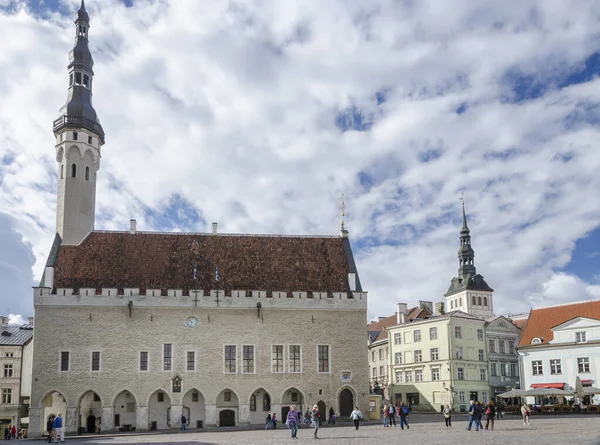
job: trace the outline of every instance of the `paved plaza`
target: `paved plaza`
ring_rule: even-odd
[[[466,416],[455,416],[452,428],[446,428],[442,416],[428,415],[414,415],[409,430],[402,430],[398,427],[384,428],[379,424],[365,424],[357,431],[351,426],[322,427],[319,431],[320,441],[312,439],[313,431],[306,427],[302,428],[298,434],[299,441],[292,441],[286,428],[273,431],[239,431],[211,430],[203,432],[188,431],[179,433],[127,436],[72,438],[67,438],[67,442],[74,444],[100,445],[105,444],[167,444],[190,445],[277,444],[315,442],[331,445],[364,444],[387,444],[408,443],[417,445],[458,444],[462,445],[475,444],[586,444],[600,444],[600,416],[589,415],[581,416],[537,416],[532,418],[530,427],[524,426],[519,418],[511,416],[497,421],[494,431],[466,431]]]

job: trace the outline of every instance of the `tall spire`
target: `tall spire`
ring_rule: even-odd
[[[66,128],[83,128],[95,134],[99,137],[101,144],[104,144],[104,132],[92,104],[93,68],[93,59],[88,46],[88,33],[90,26],[90,19],[85,7],[84,1],[82,0],[75,22],[75,44],[69,55],[69,84],[67,101],[59,111],[59,119],[54,121],[54,133],[59,134]]]
[[[465,277],[474,276],[476,273],[476,269],[474,263],[474,252],[471,246],[471,242],[470,231],[467,225],[467,221],[464,200],[461,196],[462,206],[462,226],[460,234],[461,245],[458,252],[459,264],[459,269],[458,273],[459,277]]]

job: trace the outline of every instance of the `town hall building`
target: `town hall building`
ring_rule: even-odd
[[[347,232],[342,225],[339,236],[290,236],[223,234],[214,224],[212,233],[164,233],[139,231],[133,219],[127,231],[94,231],[96,186],[105,134],[92,103],[93,61],[88,45],[90,21],[82,1],[75,23],[75,45],[69,56],[68,99],[53,124],[58,170],[56,234],[39,287],[34,288],[35,324],[29,437],[42,435],[48,418],[62,412],[67,433],[178,428],[183,414],[191,427],[261,424],[270,411],[284,418],[291,404],[304,411],[316,403],[324,416],[331,406],[341,418],[349,415],[355,405],[367,413],[369,385],[364,329],[367,323],[367,294],[362,288]]]

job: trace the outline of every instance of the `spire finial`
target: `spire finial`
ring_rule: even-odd
[[[341,230],[343,231],[345,230],[344,226],[345,210],[346,209],[345,206],[344,193],[342,193],[340,198],[341,202]]]
[[[466,217],[465,207],[464,194],[462,191],[461,194],[460,200],[462,204],[462,228],[464,229],[468,229]]]

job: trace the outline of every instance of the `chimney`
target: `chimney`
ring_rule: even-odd
[[[419,306],[421,309],[428,308],[431,313],[433,313],[433,303],[430,301],[419,301]]]
[[[212,225],[212,232],[213,234],[217,234],[218,224],[217,222],[213,222]]]
[[[445,313],[444,308],[444,302],[437,302],[435,305],[435,315],[440,316],[444,314]]]
[[[407,303],[398,303],[397,306],[397,324],[402,324],[406,323],[407,319],[408,308]]]
[[[28,317],[28,323],[31,325],[35,324],[34,323],[34,317]]]
[[[130,219],[130,234],[135,234],[136,232],[136,220],[134,219]]]

